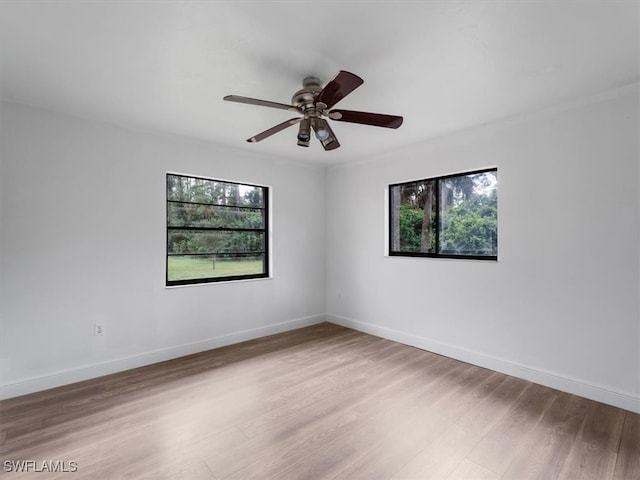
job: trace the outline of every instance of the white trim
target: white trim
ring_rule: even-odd
[[[325,322],[325,316],[321,314],[292,320],[275,324],[227,334],[187,344],[147,352],[77,368],[55,372],[45,375],[23,379],[4,385],[0,385],[0,399],[5,399],[36,392],[102,376],[156,363],[237,343]]]
[[[481,352],[466,349],[442,342],[393,329],[334,315],[326,314],[326,320],[332,323],[442,355],[523,379],[558,390],[576,395],[634,412],[640,413],[640,396],[629,392],[617,391],[606,386],[590,383],[583,380],[566,376],[558,373],[542,370],[508,360],[491,356]]]
[[[184,288],[202,286],[207,286],[223,284],[232,284],[248,282],[266,281],[273,280],[273,276],[271,275],[265,277],[249,278],[245,278],[234,280],[220,280],[209,282],[203,282],[186,284],[174,285],[164,285],[164,289],[168,290]]]
[[[535,383],[634,412],[640,413],[640,396],[555,373],[538,369],[497,357],[393,329],[330,314],[319,314],[262,327],[236,332],[191,343],[130,356],[73,369],[60,371],[41,376],[26,378],[4,385],[0,385],[0,400],[36,392],[164,361],[204,351],[321,323],[325,321],[415,347],[530,381]]]

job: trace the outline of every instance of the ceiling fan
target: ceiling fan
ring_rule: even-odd
[[[266,130],[248,139],[247,142],[258,142],[295,124],[299,124],[297,139],[300,146],[308,147],[312,128],[325,150],[335,150],[340,144],[325,117],[332,120],[376,126],[396,129],[402,125],[403,117],[399,116],[356,111],[336,109],[330,110],[334,105],[365,82],[355,74],[345,71],[341,71],[323,88],[319,79],[315,77],[306,77],[303,81],[303,88],[294,94],[291,101],[291,105],[234,95],[225,96],[223,100],[293,111],[304,116],[290,119]]]

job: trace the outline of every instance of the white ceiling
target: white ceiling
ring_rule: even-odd
[[[346,162],[501,118],[521,114],[639,81],[639,1],[618,1],[334,1],[24,1],[0,1],[1,98],[140,129],[172,133],[310,163],[333,164]],[[295,115],[287,111],[221,101],[224,95],[233,94],[288,103],[304,77],[314,75],[328,82],[341,68],[361,76],[366,82],[337,105],[341,108],[404,115],[404,124],[397,130],[334,122],[333,128],[343,147],[326,153],[314,138],[308,149],[296,146],[296,126],[253,145],[244,140]]]

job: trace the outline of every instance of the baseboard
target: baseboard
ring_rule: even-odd
[[[321,314],[219,336],[196,342],[153,351],[31,378],[27,378],[8,384],[0,385],[0,399],[6,399],[40,391],[127,370],[245,341],[309,326],[325,321],[415,347],[530,381],[559,390],[628,410],[640,414],[640,397],[629,393],[616,391],[609,388],[502,359],[485,354],[393,329],[330,314]]]
[[[321,314],[287,321],[279,323],[210,338],[200,341],[138,354],[78,368],[61,371],[41,376],[22,379],[5,385],[0,385],[0,399],[6,399],[40,391],[131,369],[192,354],[241,342],[317,324],[326,321],[325,315]]]
[[[465,349],[423,337],[410,334],[393,329],[334,315],[327,314],[325,319],[329,322],[366,333],[391,340],[459,360],[505,374],[527,380],[535,383],[634,412],[640,413],[640,396],[625,392],[615,391],[604,386],[588,383],[584,381],[559,374],[534,368],[514,362],[498,358],[479,352]]]

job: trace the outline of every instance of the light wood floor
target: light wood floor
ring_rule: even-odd
[[[33,459],[40,470],[44,461],[77,462],[77,472],[56,474],[1,472],[7,478],[196,479],[473,479],[640,479],[640,415],[577,397],[451,359],[330,324],[322,324],[109,376],[0,402],[0,438],[2,463]]]

